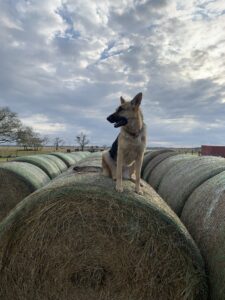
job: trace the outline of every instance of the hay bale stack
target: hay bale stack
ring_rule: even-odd
[[[59,175],[61,172],[56,163],[49,159],[41,155],[32,155],[28,156],[18,157],[13,161],[22,162],[26,162],[34,165],[40,168],[41,169],[52,179]]]
[[[161,149],[163,150],[152,151],[148,152],[144,157],[142,165],[141,175],[144,180],[145,180],[145,173],[146,167],[150,161],[156,157],[157,156],[163,153],[171,152],[174,150],[166,149]]]
[[[92,155],[82,160],[81,160],[75,164],[75,168],[78,167],[83,168],[81,167],[85,168],[94,167],[98,168],[102,168],[102,162],[101,155],[97,154],[99,155],[92,154]]]
[[[206,181],[195,190],[188,199],[184,207],[181,218],[186,225],[193,237],[196,241],[205,259],[207,268],[207,274],[209,279],[210,289],[210,300],[225,300],[225,172],[223,172]]]
[[[181,161],[179,162],[165,174],[159,186],[158,192],[161,196],[167,203],[175,212],[179,217],[181,214],[186,201],[192,192],[200,185],[205,181],[214,176],[220,173],[225,170],[225,159],[223,158],[208,156],[203,157],[197,157],[189,161]]]
[[[150,154],[151,153],[154,151],[145,151],[143,161],[142,163],[141,176],[143,175],[143,172],[147,163],[148,163],[148,158]]]
[[[125,181],[125,193],[116,193],[113,180],[96,173],[95,177],[92,172],[78,172],[76,175],[53,180],[50,184],[34,193],[22,201],[0,225],[0,296],[1,300],[16,299],[57,299],[101,300],[156,299],[178,300],[189,299],[207,299],[207,290],[203,262],[198,249],[184,226],[159,196],[146,184],[144,188],[144,197],[134,193],[134,184],[129,181]]]
[[[148,183],[157,191],[160,183],[163,177],[177,162],[182,161],[193,160],[191,159],[196,158],[192,155],[186,154],[178,154],[174,156],[171,156],[160,162],[154,169],[150,175],[148,179]]]
[[[177,155],[177,153],[175,152],[165,152],[163,153],[158,155],[149,161],[145,168],[144,174],[143,175],[143,179],[147,182],[149,183],[149,178],[151,174],[159,163],[163,161],[167,158]]]
[[[97,155],[97,156],[92,154],[88,157],[83,159],[78,162],[73,166],[71,166],[68,170],[64,172],[55,179],[57,180],[63,177],[74,176],[78,173],[88,172],[100,173],[102,173],[102,165],[101,156]]]
[[[47,155],[42,155],[42,157],[45,157],[49,159],[55,163],[60,170],[61,173],[68,169],[67,165],[59,158],[57,156],[51,155],[45,154]]]
[[[50,180],[46,173],[39,168],[33,165],[28,163],[16,162],[9,162],[7,163],[1,163],[0,166],[0,220],[2,220],[8,213],[17,203],[36,190],[47,184]]]
[[[61,159],[67,166],[68,167],[72,166],[73,165],[78,161],[81,159],[82,159],[82,157],[79,153],[79,152],[76,153],[76,157],[75,155],[71,155],[68,153],[55,152],[50,154],[51,155],[55,156]]]
[[[84,158],[90,155],[92,153],[88,151],[81,151],[78,153],[80,153],[83,158]]]
[[[87,151],[81,151],[77,152],[73,152],[69,153],[68,154],[73,157],[77,160],[82,159],[90,155],[91,153]]]
[[[100,152],[94,152],[96,153],[91,153],[90,155],[85,157],[85,158],[82,159],[77,162],[76,162],[75,166],[80,166],[80,167],[84,166],[84,167],[88,166],[100,168],[102,167],[102,153]]]
[[[96,152],[90,153],[89,156],[92,157],[101,157],[103,152],[105,151],[98,151]]]

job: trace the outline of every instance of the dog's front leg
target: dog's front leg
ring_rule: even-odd
[[[122,179],[123,163],[122,150],[121,152],[120,147],[118,147],[117,160],[116,177],[116,190],[119,192],[123,192]]]
[[[136,179],[136,185],[135,190],[138,194],[142,195],[143,193],[140,188],[140,184],[141,170],[143,158],[143,155],[142,155],[135,161],[135,165]]]

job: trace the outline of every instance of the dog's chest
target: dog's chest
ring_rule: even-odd
[[[133,143],[124,143],[121,148],[122,152],[123,162],[124,165],[129,165],[133,163],[137,158],[141,156],[143,151],[144,151],[144,147],[143,143],[137,141]]]
[[[126,149],[123,153],[123,160],[125,165],[128,165],[135,161],[140,154],[140,153],[137,149],[135,152],[135,149]]]

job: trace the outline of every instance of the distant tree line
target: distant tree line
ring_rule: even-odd
[[[4,108],[0,108],[0,144],[16,143],[17,145],[21,146],[26,150],[32,148],[33,150],[37,150],[41,148],[48,143],[49,139],[47,136],[43,137],[41,137],[39,133],[35,132],[32,128],[28,126],[24,126],[20,120],[19,119],[16,113],[12,112],[8,107],[2,107]]]
[[[23,147],[25,151],[26,150],[38,150],[49,143],[49,137],[47,136],[42,137],[39,133],[35,132],[32,127],[24,126],[18,117],[18,115],[10,110],[8,107],[0,107],[0,144],[4,144],[15,143],[19,146]],[[75,142],[80,146],[80,150],[83,151],[86,145],[90,143],[85,133],[81,132],[76,137]],[[59,137],[54,137],[53,144],[56,150],[57,150],[65,144],[64,140]]]

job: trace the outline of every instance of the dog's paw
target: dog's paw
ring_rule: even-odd
[[[135,192],[140,195],[143,195],[143,191],[140,189],[136,190],[138,189],[135,189]]]
[[[123,187],[121,186],[116,186],[116,191],[119,192],[123,192]]]

